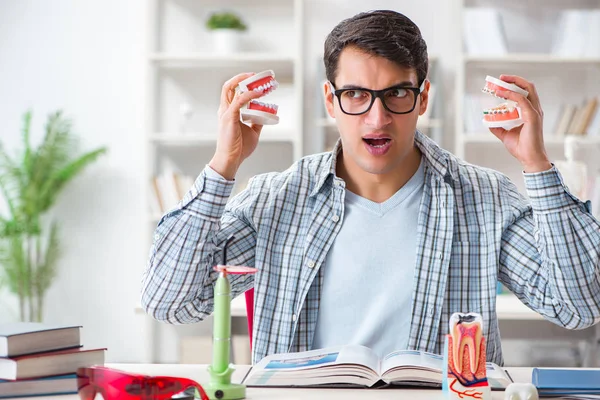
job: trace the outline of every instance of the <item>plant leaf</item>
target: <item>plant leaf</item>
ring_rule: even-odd
[[[46,249],[43,261],[39,264],[35,272],[34,281],[34,285],[37,296],[43,298],[45,293],[50,286],[57,274],[57,263],[61,253],[60,249],[58,224],[54,221],[50,226],[50,230],[46,246]]]
[[[7,259],[4,263],[8,289],[15,294],[29,296],[30,294],[28,289],[32,276],[28,273],[27,262],[27,258],[24,249],[24,244],[25,236],[21,235],[19,236],[13,236],[7,239],[8,244],[7,253]]]
[[[23,185],[23,178],[20,170],[15,161],[13,161],[5,150],[0,142],[0,192],[4,198],[9,208],[10,214],[15,214],[16,210],[16,199],[20,190]]]
[[[38,194],[40,199],[39,210],[42,212],[46,211],[54,202],[57,196],[66,185],[70,181],[82,171],[87,166],[92,163],[101,155],[106,153],[107,149],[103,147],[87,153],[75,160],[71,162],[59,170],[54,172],[50,178],[41,187],[41,189]]]
[[[23,165],[25,166],[25,170],[31,170],[31,157],[30,134],[30,129],[31,125],[32,113],[30,109],[23,115],[23,121],[22,136],[24,147]]]

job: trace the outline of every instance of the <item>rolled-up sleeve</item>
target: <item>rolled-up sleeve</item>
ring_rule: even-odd
[[[524,174],[526,187],[531,207],[516,218],[503,233],[500,257],[500,280],[527,305],[553,322],[570,329],[579,329],[588,327],[600,321],[600,284],[599,275],[600,253],[600,223],[593,217],[589,204],[581,201],[570,193],[557,169],[554,167],[547,171],[536,173]]]
[[[212,267],[217,264],[234,261],[237,265],[250,265],[254,262],[255,232],[250,222],[237,216],[244,214],[238,209],[249,202],[243,200],[246,194],[240,194],[233,203],[233,212],[225,211],[235,182],[225,180],[207,166],[202,172],[177,206],[162,217],[155,230],[147,266],[142,278],[141,304],[144,310],[156,319],[175,324],[199,322],[213,311],[213,289],[217,274]],[[252,286],[252,277],[239,275],[231,278],[233,295],[238,294]],[[227,243],[227,261],[223,257],[223,249]]]

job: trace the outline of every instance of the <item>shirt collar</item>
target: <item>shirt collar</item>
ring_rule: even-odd
[[[448,153],[442,149],[431,139],[417,130],[415,132],[415,144],[419,149],[425,159],[425,165],[431,172],[435,176],[441,179],[445,179],[448,172]],[[329,160],[324,164],[328,167],[317,171],[317,177],[315,185],[309,196],[318,194],[331,176],[331,179],[341,179],[336,177],[336,167],[339,154],[342,149],[341,139],[338,139],[334,147],[328,154]]]

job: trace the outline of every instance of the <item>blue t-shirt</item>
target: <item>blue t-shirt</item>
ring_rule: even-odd
[[[372,349],[382,357],[393,351],[407,348],[410,325],[413,285],[415,266],[418,213],[424,187],[424,168],[422,160],[419,168],[407,183],[390,198],[382,203],[373,202],[346,190],[343,225],[324,263],[324,280],[312,349],[349,344],[360,344]]]

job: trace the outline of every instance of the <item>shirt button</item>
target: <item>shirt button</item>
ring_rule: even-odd
[[[440,260],[444,259],[443,258],[443,256],[442,252],[438,252],[437,254],[437,258]]]
[[[313,261],[309,261],[307,265],[308,265],[309,268],[314,268],[315,266],[315,262]]]
[[[296,314],[293,314],[292,316],[292,320],[295,321],[296,321],[297,317]]]
[[[428,311],[428,313],[429,317],[433,317],[434,313],[433,309],[431,307]]]
[[[445,200],[442,200],[441,202],[441,206],[444,207],[446,206],[446,204]]]
[[[335,185],[340,187],[343,186],[343,182],[339,180],[336,180],[335,183]]]
[[[159,240],[160,239],[160,235],[159,234],[155,234],[154,237],[155,240]]]
[[[338,222],[340,219],[341,218],[337,215],[334,215],[332,218],[332,219],[334,222]]]

